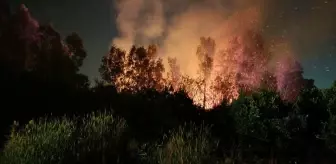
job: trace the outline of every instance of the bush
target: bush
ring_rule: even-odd
[[[65,160],[66,155],[70,153],[73,145],[73,141],[72,139],[75,128],[73,122],[66,119],[49,121],[40,119],[38,122],[30,121],[25,127],[18,131],[18,124],[14,123],[9,139],[4,148],[2,156],[1,163],[8,164],[30,164],[59,163],[63,163],[66,159]]]
[[[77,147],[77,154],[80,161],[84,163],[90,163],[89,161],[96,163],[103,163],[113,160],[113,161],[118,160],[120,151],[119,153],[118,147],[123,146],[120,141],[127,127],[126,122],[123,118],[114,117],[110,114],[105,112],[106,113],[101,113],[88,115],[83,119],[81,128],[79,129],[79,133]]]
[[[327,147],[334,151],[335,153],[336,151],[336,116],[332,115],[331,116],[329,119],[329,123],[325,130],[324,131],[324,135],[326,142]]]
[[[208,163],[215,158],[211,158],[211,154],[216,147],[216,143],[212,137],[211,139],[210,129],[212,129],[208,126],[203,125],[199,126],[195,126],[195,124],[185,124],[185,125],[172,132],[169,137],[164,138],[164,144],[156,144],[149,152],[146,157],[147,162],[151,163],[168,164],[178,164],[182,163],[189,164],[193,164]]]
[[[125,145],[123,145],[119,142],[127,126],[125,120],[120,118],[114,117],[110,114],[105,112],[106,113],[93,113],[82,118],[81,118],[77,124],[65,118],[51,120],[41,119],[37,122],[31,121],[24,127],[17,131],[18,125],[16,122],[14,125],[8,141],[1,155],[0,162],[2,164],[20,164],[71,163],[105,163],[108,161],[117,161],[120,153],[122,153],[120,147]]]

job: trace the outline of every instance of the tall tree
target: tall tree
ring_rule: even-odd
[[[287,119],[288,107],[283,102],[280,97],[278,93],[271,91],[263,90],[248,96],[240,95],[237,101],[234,102],[232,111],[233,117],[235,121],[238,134],[243,136],[243,138],[250,139],[257,141],[261,145],[265,142],[269,155],[269,164],[276,164],[277,158],[278,158],[277,153],[283,146],[283,140],[289,138],[289,133],[286,128],[287,124]],[[249,142],[247,144],[253,145],[253,143]]]
[[[300,92],[304,85],[303,70],[301,64],[292,57],[288,56],[285,56],[279,60],[277,65],[275,74],[277,81],[277,88],[279,92],[280,92],[283,99],[292,102],[294,102],[300,93]]]
[[[304,144],[304,148],[307,162],[305,163],[310,163],[317,159],[317,153],[320,149],[319,138],[321,137],[324,124],[328,122],[328,117],[329,117],[327,109],[327,103],[321,91],[315,86],[307,87],[302,89],[295,103],[295,109],[301,114],[305,116],[305,120],[306,128],[301,131],[301,139]]]
[[[259,88],[263,77],[266,70],[266,66],[269,58],[269,55],[266,50],[265,47],[264,39],[261,32],[253,30],[249,30],[238,37],[238,44],[239,48],[236,55],[237,67],[237,81],[239,88],[247,92],[250,92],[255,89]]]
[[[272,73],[268,71],[265,71],[264,75],[263,75],[260,88],[269,90],[273,91],[277,91],[277,81],[276,76]]]
[[[169,85],[171,85],[175,91],[179,90],[181,86],[180,85],[181,80],[182,76],[180,71],[180,67],[178,63],[177,64],[177,59],[175,58],[168,58],[169,70],[169,72],[167,73]]]
[[[126,52],[120,49],[115,46],[112,46],[108,54],[109,55],[103,56],[102,61],[102,63],[99,69],[100,74],[102,79],[105,83],[109,83],[113,85],[113,86],[117,86],[118,84],[118,77],[124,74],[124,70],[126,66]]]
[[[237,97],[237,93],[236,93],[234,81],[231,80],[235,78],[232,74],[228,74],[225,76],[216,76],[216,77],[213,83],[213,89],[214,93],[219,97],[217,98],[219,101],[223,101],[229,103],[230,103],[234,100],[233,99]]]
[[[20,72],[27,69],[31,69],[31,63],[34,58],[31,48],[33,45],[37,43],[40,36],[39,27],[38,23],[30,14],[27,8],[23,5],[21,5],[17,12],[9,16],[7,23],[7,26],[2,33],[1,38],[0,50],[1,52],[1,59],[5,64],[13,69],[15,69]]]
[[[324,137],[327,144],[329,148],[335,152],[336,152],[336,81],[334,81],[333,85],[329,88],[324,91],[324,96],[328,106],[329,118],[327,126],[325,128],[324,133]]]
[[[71,33],[73,34],[68,35],[65,40],[67,44],[68,50],[68,54],[69,52],[70,57],[73,61],[74,62],[76,67],[78,68],[82,66],[83,64],[83,60],[86,58],[87,54],[85,49],[84,48],[83,42],[80,36],[76,33]]]
[[[201,37],[200,40],[200,44],[197,49],[197,51],[196,53],[200,63],[199,66],[200,71],[201,75],[201,78],[203,82],[203,105],[204,109],[206,105],[207,87],[207,82],[210,76],[211,76],[211,72],[213,67],[213,60],[216,50],[216,46],[215,42],[212,38],[208,37],[209,38]]]
[[[135,92],[144,89],[148,88],[163,89],[163,76],[164,68],[161,59],[157,55],[156,46],[151,45],[147,49],[143,47],[138,47],[133,46],[129,52],[127,53],[114,46],[112,46],[109,54],[105,57],[103,57],[102,64],[100,68],[100,72],[103,79],[108,83],[112,84],[117,87],[119,91],[124,90]]]
[[[83,75],[78,73],[79,70],[83,63],[84,58],[87,56],[85,50],[83,46],[82,39],[78,35],[74,33],[66,37],[66,40],[62,40],[61,35],[50,25],[44,25],[39,28],[41,35],[38,43],[35,47],[35,56],[33,66],[34,70],[39,73],[39,75],[47,80],[63,82],[80,88],[84,87],[88,87],[88,79]]]
[[[254,90],[260,88],[263,83],[263,78],[268,75],[265,75],[267,68],[267,63],[269,60],[270,55],[269,54],[265,47],[264,39],[260,31],[252,30],[247,30],[247,31],[239,35],[233,37],[229,40],[227,48],[220,51],[218,59],[219,61],[217,66],[219,71],[219,76],[221,77],[225,76],[227,80],[231,86],[229,87],[232,93],[230,97],[234,99],[237,98],[239,90],[250,94]]]
[[[47,81],[56,83],[59,82],[69,84],[73,86],[83,87],[83,86],[87,87],[88,83],[88,79],[84,75],[78,74],[78,72],[83,60],[86,56],[86,52],[83,47],[82,39],[75,33],[66,38],[67,44],[62,38],[60,34],[50,25],[40,25],[31,15],[28,9],[23,5],[21,5],[17,12],[9,16],[7,23],[7,28],[4,29],[4,33],[0,37],[0,59],[3,64],[2,66],[16,72],[17,75],[23,72],[28,72],[37,74],[39,78]]]

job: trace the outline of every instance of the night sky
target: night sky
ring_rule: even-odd
[[[18,6],[18,4],[23,3],[28,7],[31,13],[41,24],[51,22],[56,29],[64,36],[72,32],[77,32],[83,38],[85,47],[87,49],[88,55],[83,66],[82,71],[92,79],[99,76],[98,69],[102,56],[106,54],[113,38],[117,35],[116,25],[115,24],[116,12],[114,9],[112,0],[29,0],[11,0],[14,6]],[[300,55],[300,61],[304,68],[304,76],[307,78],[314,78],[316,86],[323,88],[329,87],[334,80],[336,80],[336,22],[334,27],[333,25],[333,31],[328,33],[328,37],[324,39],[322,43],[315,47],[305,45],[300,47],[301,41],[298,41],[295,48],[304,55]],[[311,0],[294,0],[298,2],[290,4],[296,6],[287,6],[287,8],[291,9],[297,6],[308,9],[289,14],[289,18],[306,14],[306,12],[314,9],[314,6],[309,6]],[[336,10],[325,17],[327,21],[336,21]],[[332,6],[336,9],[336,3],[333,1],[325,1],[326,5]],[[311,37],[307,37],[307,39],[311,39]]]

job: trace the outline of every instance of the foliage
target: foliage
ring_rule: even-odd
[[[16,72],[16,76],[23,72],[29,72],[37,75],[42,81],[46,81],[50,83],[62,83],[73,86],[79,85],[84,87],[88,81],[86,76],[78,74],[79,69],[82,65],[84,59],[87,55],[83,46],[83,42],[79,35],[75,33],[73,33],[62,40],[60,33],[55,30],[51,25],[41,25],[31,15],[28,9],[22,4],[17,12],[9,16],[8,20],[5,25],[5,29],[0,37],[0,62],[4,64],[3,66]]]
[[[83,61],[87,54],[84,48],[82,39],[81,38],[77,33],[72,33],[72,34],[67,36],[65,40],[67,44],[68,50],[68,54],[69,52],[70,57],[74,63],[77,68],[81,67],[83,65]]]
[[[192,124],[185,124],[184,126],[180,127],[172,132],[168,137],[166,136],[162,144],[155,145],[155,146],[147,155],[147,160],[149,160],[149,163],[170,164],[178,164],[182,163],[193,164],[207,163],[213,160],[211,157],[211,153],[213,152],[216,147],[216,141],[211,136],[211,127],[205,125],[197,126],[191,123]]]
[[[118,117],[114,117],[106,112],[104,113],[93,113],[82,118],[82,120],[77,123],[66,118],[53,120],[41,119],[37,122],[31,120],[23,129],[18,129],[18,125],[14,124],[11,134],[6,144],[2,154],[1,162],[10,164],[33,163],[62,163],[77,162],[81,163],[98,162],[104,163],[107,161],[118,161],[119,155],[122,153],[120,147],[127,126],[125,120]]]
[[[287,128],[287,125],[289,121],[285,105],[281,99],[279,94],[275,92],[266,90],[261,90],[260,92],[254,93],[250,96],[241,96],[237,101],[233,102],[232,109],[232,113],[238,135],[242,136],[240,137],[240,142],[244,142],[247,149],[251,149],[253,153],[262,147],[262,150],[268,150],[268,159],[272,162],[277,161],[276,153],[285,147],[286,140],[290,138],[290,134]],[[259,144],[255,145],[257,141]]]
[[[78,158],[81,162],[88,163],[88,161],[105,163],[108,159],[117,161],[119,151],[118,148],[121,142],[122,138],[127,126],[125,120],[121,118],[114,117],[110,114],[105,112],[106,113],[93,113],[82,118],[81,126],[79,132],[77,143],[77,150]]]
[[[336,80],[331,87],[327,89],[325,89],[323,93],[324,97],[324,98],[327,102],[326,101],[328,108],[329,112],[334,115],[336,114]]]
[[[118,88],[118,90],[129,90],[133,92],[138,91],[143,89],[154,88],[159,90],[163,88],[162,79],[164,68],[161,59],[157,57],[157,51],[155,46],[149,46],[147,49],[143,47],[134,47],[127,53],[112,45],[109,54],[102,59],[102,64],[99,70],[103,80],[107,83],[110,83]]]
[[[324,134],[325,140],[326,138],[326,143],[330,149],[332,149],[335,153],[336,151],[336,116],[334,115],[332,115],[329,119],[328,126]]]
[[[324,123],[328,122],[328,118],[329,114],[328,113],[327,102],[323,95],[323,93],[319,89],[315,87],[310,87],[312,88],[304,88],[301,92],[295,104],[295,109],[301,113],[299,114],[302,114],[306,116],[307,127],[306,131],[306,135],[314,138],[320,135],[321,135],[321,131]]]
[[[326,99],[328,107],[329,117],[327,124],[324,124],[324,126],[323,137],[324,137],[329,148],[336,152],[336,81],[335,81],[332,86],[332,87],[325,90],[324,94],[324,98]]]
[[[3,151],[3,156],[1,163],[16,164],[20,164],[24,163],[31,164],[58,163],[63,163],[66,159],[66,155],[70,153],[73,146],[73,134],[75,130],[74,122],[66,119],[58,120],[52,120],[50,121],[42,119],[36,122],[31,120],[23,129],[17,130],[18,126],[15,122],[9,138]]]
[[[213,58],[215,54],[216,49],[216,45],[214,40],[209,37],[207,38],[202,37],[200,40],[201,43],[200,44],[197,49],[197,53],[196,53],[200,63],[200,71],[202,75],[203,78],[206,79],[208,78],[211,72],[213,65]]]
[[[303,74],[303,69],[301,65],[297,60],[292,57],[285,56],[284,58],[279,61],[276,67],[277,73],[276,72],[277,82],[277,88],[280,92],[283,99],[290,102],[295,102],[300,93],[304,86],[303,85],[304,81]]]
[[[251,136],[256,137],[262,140],[268,141],[271,133],[279,133],[281,135],[288,136],[288,132],[286,130],[286,111],[280,111],[285,110],[285,106],[281,100],[279,94],[274,92],[266,91],[260,91],[262,92],[255,93],[251,96],[245,97],[241,97],[233,103],[233,108],[232,112],[236,122],[236,126],[239,126],[238,133]]]

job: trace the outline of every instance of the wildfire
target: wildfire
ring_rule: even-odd
[[[230,6],[217,0],[202,0],[185,3],[184,1],[142,0],[127,0],[118,2],[116,8],[118,12],[116,23],[120,35],[112,41],[114,45],[117,45],[126,50],[130,49],[131,45],[147,45],[154,43],[159,44],[158,55],[163,58],[163,63],[167,76],[165,80],[176,90],[184,89],[197,105],[201,106],[208,110],[224,101],[230,103],[238,97],[241,90],[249,93],[261,87],[264,83],[271,86],[278,86],[277,90],[284,90],[282,86],[286,86],[287,90],[293,90],[294,84],[285,84],[292,75],[288,76],[291,72],[293,66],[281,67],[274,69],[269,68],[275,57],[283,56],[281,49],[275,51],[278,53],[270,52],[272,40],[281,37],[279,36],[265,37],[264,17],[265,5],[264,1],[256,2],[234,0]],[[275,77],[275,84],[268,84],[273,81],[265,82],[270,74]],[[201,37],[209,37],[214,40],[204,39],[199,42]],[[148,84],[151,80],[146,80],[140,84]],[[140,76],[145,77],[145,73],[140,71]],[[300,73],[292,76],[301,76]],[[196,45],[201,44],[201,49]],[[295,97],[294,93],[289,97]]]
[[[210,71],[208,72],[203,71],[198,77],[189,79],[182,82],[185,90],[187,91],[189,96],[194,100],[195,104],[203,107],[206,109],[210,109],[224,101],[230,103],[239,96],[239,90],[242,90],[250,92],[260,87],[264,76],[267,70],[267,63],[269,59],[269,56],[266,49],[265,49],[262,37],[257,31],[247,31],[240,36],[232,38],[225,47],[221,46],[217,49],[213,55],[209,55],[210,59],[208,65],[205,64],[197,66],[200,68],[194,68],[200,70],[206,65]],[[201,41],[201,47],[207,47],[208,45]],[[208,52],[214,52],[211,48]]]
[[[193,100],[195,105],[201,106],[205,109],[210,109],[224,102],[229,104],[239,96],[239,91],[243,91],[246,93],[250,93],[262,87],[267,87],[281,91],[283,98],[289,100],[295,98],[298,92],[293,88],[298,88],[302,81],[300,78],[300,68],[290,55],[286,57],[281,57],[277,59],[280,64],[271,73],[268,66],[272,61],[270,57],[269,48],[264,45],[264,40],[258,31],[250,31],[243,32],[241,36],[232,37],[225,46],[220,46],[216,47],[215,41],[210,38],[201,38],[201,42],[194,56],[198,56],[198,61],[192,61],[199,64],[194,64],[194,69],[199,70],[197,76],[190,76],[180,71],[180,66],[176,58],[168,58],[168,69],[167,76],[163,77],[161,74],[164,70],[160,57],[156,55],[157,51],[150,51],[151,45],[147,51],[145,48],[133,48],[128,55],[118,49],[112,49],[108,61],[109,72],[113,72],[113,70],[121,70],[120,74],[111,74],[115,80],[115,84],[119,87],[119,90],[140,90],[146,88],[154,88],[159,91],[166,85],[172,86],[175,91],[182,89],[187,92],[188,96]],[[295,77],[299,80],[294,81]]]

